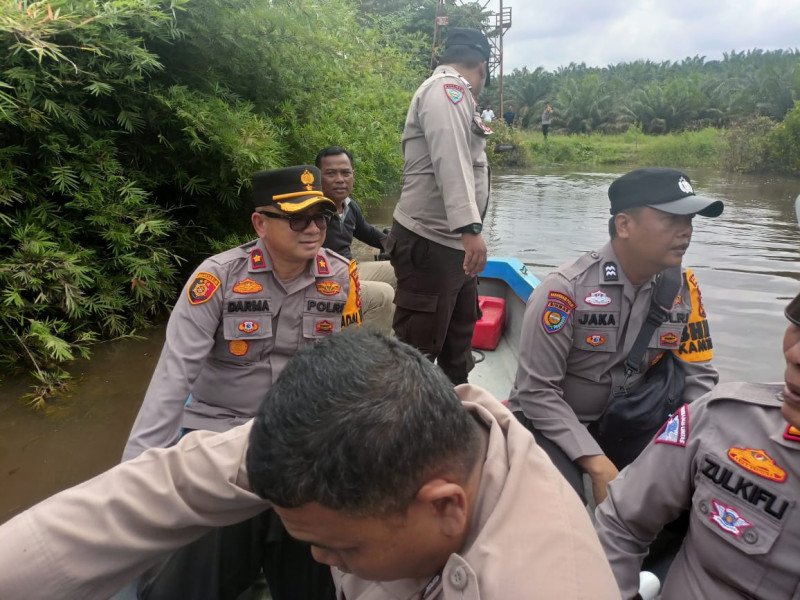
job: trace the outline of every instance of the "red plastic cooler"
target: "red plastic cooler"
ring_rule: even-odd
[[[497,346],[504,330],[506,313],[505,300],[502,298],[486,296],[479,296],[479,305],[482,312],[482,317],[476,324],[472,340],[472,347],[485,350],[494,350]]]

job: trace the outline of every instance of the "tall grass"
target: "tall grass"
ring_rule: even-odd
[[[579,164],[596,165],[646,165],[666,165],[678,167],[720,167],[723,163],[722,157],[725,149],[724,135],[720,130],[712,128],[656,136],[643,134],[638,128],[629,128],[626,132],[618,134],[604,134],[600,133],[573,135],[562,135],[551,133],[546,142],[539,131],[517,131],[515,136],[524,150],[523,154],[529,165]]]

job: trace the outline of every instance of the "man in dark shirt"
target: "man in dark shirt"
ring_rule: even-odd
[[[318,154],[315,162],[322,175],[322,187],[324,195],[336,202],[337,214],[329,224],[323,246],[348,258],[352,258],[351,245],[354,237],[364,243],[383,251],[382,242],[386,235],[367,222],[359,206],[350,196],[354,183],[353,155],[343,147],[331,146],[322,149]],[[394,308],[394,293],[397,283],[393,267],[388,260],[381,261],[364,261],[358,263],[362,308],[363,325],[372,326],[386,334],[390,334]]]

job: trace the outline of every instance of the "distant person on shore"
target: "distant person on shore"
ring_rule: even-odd
[[[548,102],[545,102],[544,110],[542,114],[541,123],[542,131],[544,139],[546,140],[548,136],[548,133],[552,118],[553,110]]]
[[[481,114],[481,117],[485,123],[490,124],[496,115],[492,109],[491,105],[487,105]]]
[[[323,246],[349,259],[353,259],[351,247],[354,238],[382,252],[386,234],[367,222],[359,206],[350,196],[354,185],[355,171],[351,152],[340,146],[330,146],[319,150],[315,162],[321,173],[323,194],[335,202],[337,211],[327,229]],[[358,268],[362,306],[363,325],[375,327],[384,334],[391,335],[394,310],[393,301],[397,284],[394,269],[388,260],[360,261]]]
[[[509,104],[503,114],[503,117],[508,126],[509,127],[513,127],[515,116],[516,116],[514,110],[513,105]]]

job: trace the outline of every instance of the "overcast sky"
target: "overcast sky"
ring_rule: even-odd
[[[722,52],[739,51],[760,48],[766,50],[800,48],[800,0],[565,0],[544,2],[540,0],[504,0],[504,6],[512,8],[512,25],[504,37],[504,71],[509,74],[513,69],[527,66],[531,71],[539,65],[550,71],[573,62],[599,67],[641,59],[678,61],[696,55],[705,56],[707,60],[722,59]],[[499,0],[492,0],[489,9],[499,10]]]

